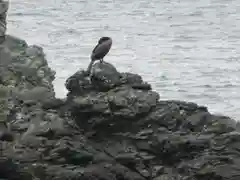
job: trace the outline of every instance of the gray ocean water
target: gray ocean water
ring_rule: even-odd
[[[211,112],[223,114],[239,119],[240,113],[240,8],[236,0],[200,0],[196,1],[190,0],[100,0],[94,1],[78,0],[12,0],[8,17],[8,33],[24,38],[30,44],[36,44],[43,47],[50,65],[57,73],[55,84],[57,96],[61,97],[67,94],[64,85],[66,79],[76,71],[88,66],[90,54],[100,36],[110,36],[114,39],[112,49],[105,59],[115,65],[119,71],[128,71],[142,75],[145,80],[150,82],[155,90],[159,92],[162,99],[172,99],[185,100],[208,106]]]

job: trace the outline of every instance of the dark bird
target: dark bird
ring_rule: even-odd
[[[98,43],[95,47],[92,52],[91,59],[93,61],[100,60],[101,64],[103,61],[103,59],[109,51],[112,45],[112,39],[109,37],[101,37],[98,42]]]
[[[110,49],[112,45],[112,39],[109,37],[101,37],[98,42],[98,43],[93,50],[91,56],[91,61],[89,65],[87,71],[89,75],[90,72],[93,64],[96,60],[100,60],[101,64],[103,62],[103,58],[106,56]]]

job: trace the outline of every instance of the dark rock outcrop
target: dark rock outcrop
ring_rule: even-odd
[[[53,88],[54,72],[49,68],[41,48],[34,46],[29,46],[23,41],[8,35],[5,46],[9,49],[11,62],[6,61],[0,72],[0,97],[5,100],[7,119],[4,124],[6,131],[0,130],[0,179],[11,180],[63,180],[67,179],[74,180],[183,180],[238,180],[240,176],[240,139],[239,124],[230,118],[209,113],[206,107],[200,106],[194,103],[178,101],[162,101],[158,93],[152,90],[151,85],[143,81],[140,75],[129,73],[122,73],[109,63],[97,63],[93,66],[90,76],[84,70],[77,72],[67,79],[66,88],[70,91],[65,99],[56,99]]]

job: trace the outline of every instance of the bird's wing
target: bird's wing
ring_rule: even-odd
[[[99,44],[97,44],[93,50],[91,56],[91,60],[95,59],[94,58],[96,49],[98,48]]]
[[[97,45],[94,50],[94,53],[95,55],[100,54],[98,55],[102,54],[104,56],[108,53],[111,47],[111,42],[110,41],[106,41],[102,43]]]
[[[92,53],[94,53],[99,45],[98,43],[93,50]]]
[[[92,60],[96,57],[100,57],[99,56],[103,58],[109,51],[111,47],[112,42],[110,41],[107,41],[103,42],[97,45],[92,52],[91,58]]]

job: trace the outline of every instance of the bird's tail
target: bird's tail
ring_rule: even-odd
[[[91,60],[88,66],[87,70],[87,74],[90,75],[92,67],[94,63],[94,61],[91,57]]]
[[[95,61],[94,53],[92,53],[91,56],[91,61]]]

